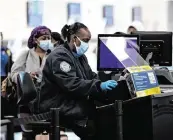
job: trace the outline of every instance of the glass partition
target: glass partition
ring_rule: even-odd
[[[148,65],[148,63],[143,59],[139,53],[139,47],[137,44],[137,37],[121,37],[111,36],[107,37],[99,37],[99,50],[100,67],[103,68],[125,68],[135,66],[139,66]],[[147,58],[149,60],[150,53]]]

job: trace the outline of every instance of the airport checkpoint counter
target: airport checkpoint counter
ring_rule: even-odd
[[[161,94],[149,96],[138,98],[131,99],[123,102],[122,106],[122,110],[116,104],[118,104],[116,102],[113,104],[102,106],[97,108],[98,112],[98,127],[99,139],[102,140],[107,140],[105,139],[114,140],[172,140],[173,138],[173,93],[163,93],[165,94]]]
[[[108,105],[97,107],[98,114],[97,125],[97,135],[99,140],[133,140],[173,140],[173,93],[165,93],[161,94],[136,98],[125,101],[121,101],[119,100],[114,103]],[[50,139],[54,140],[58,140],[60,131],[59,126],[59,115],[56,110],[58,109],[53,109],[51,112],[52,120],[50,125],[51,127],[51,132]],[[13,135],[11,127],[9,132],[8,130],[7,134],[11,138],[8,140],[13,140],[12,135]],[[2,123],[1,126],[2,128]]]

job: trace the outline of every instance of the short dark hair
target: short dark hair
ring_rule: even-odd
[[[76,34],[81,28],[89,29],[87,28],[88,27],[83,24],[84,23],[77,22],[75,22],[75,23],[71,25],[67,25],[67,24],[62,28],[61,33],[65,41],[67,39],[68,42],[70,42],[71,36],[72,35]]]
[[[120,32],[115,32],[114,34],[122,35],[126,35],[126,33]]]
[[[53,32],[52,31],[51,36],[55,41],[58,41],[59,45],[64,44],[64,41],[61,36],[58,32]]]
[[[137,29],[135,27],[131,25],[131,26],[128,27],[128,29],[132,28]]]

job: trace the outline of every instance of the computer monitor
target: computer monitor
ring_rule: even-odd
[[[139,44],[139,37],[138,35],[122,34],[99,34],[98,37],[98,42],[97,63],[97,70],[100,71],[112,71],[117,72],[115,71],[120,71],[124,70],[125,66],[119,60],[117,57],[115,52],[114,51],[118,52],[120,50],[119,48],[119,47],[123,47],[125,48],[124,51],[126,51],[126,53],[122,52],[123,50],[122,48],[121,51],[122,50],[118,55],[122,55],[120,54],[121,52],[123,57],[124,54],[125,56],[127,52],[129,54],[127,55],[131,55],[131,57],[136,57],[135,53],[136,54],[139,48],[138,47],[134,48],[134,46],[138,46]],[[119,41],[116,39],[120,39],[121,38],[126,41],[125,42],[124,44],[120,44],[114,48],[114,46],[112,46],[117,44],[116,40]],[[132,62],[125,62],[129,63],[129,66],[134,65],[130,63]],[[132,47],[130,42],[129,44],[129,41],[132,42],[133,46]],[[110,41],[114,41],[113,42],[111,45]],[[137,58],[136,59],[137,61]]]
[[[134,34],[139,35],[140,43],[140,52],[141,56],[145,59],[147,58],[148,54],[152,52],[152,56],[149,61],[150,66],[172,66],[172,32],[154,31],[156,32],[150,31],[138,31]]]

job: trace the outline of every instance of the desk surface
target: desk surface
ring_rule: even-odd
[[[173,94],[173,85],[160,85],[161,91],[163,93],[171,93],[172,92]]]
[[[173,88],[173,83],[172,85],[170,84],[168,85],[159,85],[161,89],[162,88]]]

